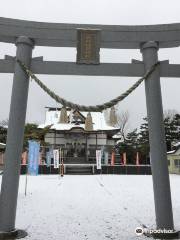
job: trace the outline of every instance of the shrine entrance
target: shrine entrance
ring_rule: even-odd
[[[87,131],[93,130],[93,126],[90,112],[101,112],[107,108],[111,108],[112,112],[115,105],[126,97],[145,80],[146,99],[151,155],[151,161],[157,229],[169,229],[174,231],[174,225],[172,209],[170,185],[169,180],[163,119],[163,114],[160,83],[160,77],[180,77],[180,65],[175,64],[171,64],[167,61],[158,62],[158,49],[176,47],[180,45],[180,24],[172,24],[149,26],[121,26],[99,25],[67,24],[43,23],[2,18],[0,18],[0,41],[8,43],[16,44],[17,48],[16,57],[12,56],[5,56],[5,59],[0,59],[0,73],[14,73],[13,85],[8,130],[6,154],[5,155],[5,164],[0,197],[0,233],[1,239],[8,235],[15,236],[23,236],[24,232],[15,229],[15,224],[20,168],[20,158],[22,150],[23,136],[26,112],[29,81],[29,76],[48,94],[65,108],[68,107],[75,110],[89,111],[86,123]],[[59,96],[49,89],[35,74],[77,75],[100,76],[112,76],[142,77],[132,87],[118,97],[100,105],[92,106],[85,106],[72,103]],[[68,47],[77,47],[77,57],[76,62],[70,62],[44,61],[42,57],[32,58],[32,51],[35,46]],[[100,48],[123,49],[139,49],[142,54],[143,61],[136,60],[132,60],[132,63],[100,63]],[[74,154],[78,156],[78,144],[75,140],[76,143],[74,147]],[[62,121],[67,121],[63,117]]]
[[[68,134],[68,136],[65,136],[66,142],[62,148],[62,149],[64,153],[64,163],[86,163],[86,148],[87,150],[86,141],[86,136],[82,133],[77,133],[75,134],[71,133],[73,134]]]

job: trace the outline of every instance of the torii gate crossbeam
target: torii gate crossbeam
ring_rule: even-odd
[[[89,65],[77,64],[74,62],[49,61],[43,61],[43,57],[36,57],[31,59],[31,71],[35,74],[63,75],[73,75],[96,76],[107,76],[118,77],[122,76],[133,77],[141,77],[144,73],[144,65],[142,61],[132,60],[132,63],[102,63],[99,65]],[[180,64],[169,64],[168,60],[160,62],[160,77],[167,77],[180,78]],[[0,73],[14,73],[15,57],[5,56],[5,59],[0,59]]]

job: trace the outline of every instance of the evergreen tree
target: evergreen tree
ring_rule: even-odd
[[[45,135],[48,130],[49,130],[50,126],[47,126],[47,127],[43,129],[39,129],[37,124],[32,123],[28,123],[25,125],[24,134],[24,139],[23,148],[27,148],[28,146],[28,140],[36,140],[41,142],[41,144],[45,145],[44,138]],[[5,121],[1,121],[3,122],[0,122],[0,142],[5,143],[6,143],[7,133],[7,122],[5,125]]]
[[[175,114],[174,117],[173,121],[174,121],[175,128],[174,135],[173,143],[175,143],[180,142],[180,114]]]
[[[0,142],[2,143],[6,143],[7,133],[7,128],[5,128],[2,126],[0,126]]]
[[[132,130],[134,131],[128,133],[127,135],[126,142],[128,149],[127,153],[127,157],[129,161],[129,163],[134,164],[135,162],[136,154],[138,150],[139,152],[139,142],[137,129]]]
[[[141,154],[141,158],[142,158],[144,164],[149,163],[149,154],[150,150],[149,143],[149,137],[148,122],[147,118],[148,117],[144,118],[143,117],[144,123],[141,124],[139,134],[139,150]]]
[[[8,120],[4,120],[0,122],[0,142],[2,143],[6,143],[7,134],[7,130]]]
[[[147,117],[142,119],[145,121],[141,124],[139,131],[136,129],[126,135],[126,138],[119,145],[120,153],[125,152],[127,153],[128,162],[133,164],[135,156],[137,150],[140,154],[141,158],[141,163],[145,163],[143,164],[149,163],[149,154],[150,150],[149,141],[149,136],[148,121]],[[169,111],[164,117],[165,136],[166,138],[167,150],[169,151],[172,149],[172,145],[177,143],[180,142],[180,114],[174,113],[174,111]]]
[[[119,151],[121,155],[125,152],[126,152],[127,159],[127,163],[132,164],[134,164],[135,160],[136,153],[138,150],[138,136],[137,129],[132,130],[134,131],[129,132],[123,142],[119,143]]]
[[[44,137],[46,133],[49,129],[52,126],[47,126],[46,128],[42,129],[38,128],[38,125],[33,123],[28,123],[25,125],[24,136],[24,147],[25,149],[28,145],[28,140],[34,140],[38,141],[42,144],[45,145],[44,138]]]

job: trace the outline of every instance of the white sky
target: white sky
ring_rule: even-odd
[[[128,0],[124,1],[118,0],[33,0],[29,1],[25,0],[8,0],[1,1],[0,16],[5,17],[46,22],[77,23],[104,24],[125,25],[159,24],[180,22],[180,1],[176,0],[170,1],[166,0],[151,0],[147,1],[141,0]],[[72,101],[83,104],[98,104],[115,97],[131,86],[136,78],[89,77],[83,76],[53,76],[41,75],[40,79],[44,81],[48,86],[56,91],[60,95]],[[36,84],[32,82],[30,86],[27,115],[27,122],[44,122],[44,106],[58,106],[55,101],[42,92]],[[146,109],[144,89],[144,83],[136,91],[119,105],[120,110],[126,110],[130,111],[131,128],[138,127],[142,121],[142,119],[146,114]],[[168,79],[162,78],[161,83],[164,109],[175,109],[180,112],[180,96],[179,92],[180,86],[180,79]],[[36,47],[33,52],[33,56],[44,56],[45,60],[75,61],[76,55],[76,50],[72,48],[52,48]],[[132,58],[141,60],[141,55],[139,51],[135,50],[119,50],[101,49],[101,62],[130,62]],[[0,100],[1,104],[0,113],[0,120],[8,118],[12,83],[12,74],[0,74],[1,87]],[[180,63],[180,48],[164,49],[159,51],[159,59],[164,60],[169,59],[171,63]],[[0,43],[0,58],[3,58],[5,54],[15,55],[15,46],[11,44]]]

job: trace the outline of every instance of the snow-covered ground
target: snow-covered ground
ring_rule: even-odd
[[[28,180],[27,197],[24,193],[25,187],[25,176],[21,176],[19,196],[16,227],[23,229],[27,229],[29,236],[24,239],[37,240],[87,240],[105,240],[110,239],[115,240],[124,239],[129,240],[138,238],[134,232],[135,228],[143,224],[151,228],[155,227],[154,209],[152,183],[151,176],[114,175],[66,176],[62,178],[56,175],[28,176]],[[176,175],[171,175],[171,186],[175,225],[176,229],[180,230],[180,176]],[[143,236],[138,239],[145,239]]]

